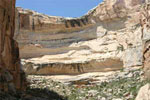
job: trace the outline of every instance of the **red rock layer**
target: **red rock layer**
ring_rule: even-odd
[[[13,91],[25,89],[25,79],[23,71],[21,71],[20,60],[19,55],[19,51],[17,42],[14,40],[13,39],[15,27],[15,0],[0,0],[0,89],[7,92],[8,91]]]

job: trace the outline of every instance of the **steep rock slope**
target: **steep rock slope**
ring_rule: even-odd
[[[150,49],[149,51],[150,45],[150,4],[146,4],[143,8],[142,12],[141,13],[142,16],[141,17],[142,33],[143,47],[143,63],[144,61],[143,65],[144,63],[143,67],[144,65],[145,76],[150,79],[150,65],[149,67],[150,62],[149,61],[150,57],[149,53],[150,55]]]
[[[11,92],[15,93],[17,89],[18,90],[24,90],[26,86],[25,79],[23,71],[21,71],[20,64],[19,53],[19,49],[17,43],[13,39],[15,27],[14,28],[15,24],[15,0],[0,0],[0,35],[0,89],[3,91],[7,92]]]
[[[32,74],[74,74],[87,72],[98,71],[103,71],[114,70],[119,69],[123,67],[140,66],[142,65],[142,59],[143,55],[142,50],[143,49],[142,42],[142,34],[140,24],[140,13],[141,7],[144,3],[149,1],[143,0],[104,0],[103,2],[83,16],[79,18],[66,18],[49,16],[45,15],[29,10],[25,10],[19,7],[16,20],[17,24],[16,33],[15,37],[19,43],[22,58],[30,58],[32,59],[23,60],[23,64],[25,64],[25,69],[27,73]]]
[[[145,77],[149,82],[150,78],[150,65],[149,67],[150,63],[150,3],[145,4],[142,8],[141,13],[141,20],[140,18],[142,33],[143,49],[143,65],[145,76]],[[149,100],[150,98],[150,85],[148,82],[148,84],[142,87],[139,92],[137,96],[136,100]]]

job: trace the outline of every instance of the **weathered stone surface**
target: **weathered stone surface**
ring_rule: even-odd
[[[38,59],[32,59],[32,61],[30,60],[25,62],[27,63],[24,66],[25,72],[28,74],[46,75],[50,75],[67,74],[73,75],[76,74],[80,74],[90,72],[100,72],[98,71],[102,72],[111,71],[113,70],[114,71],[122,68],[123,64],[122,61],[115,59],[108,59],[104,61],[97,61],[93,59],[94,60],[88,61],[89,60],[83,61],[81,58],[77,59],[82,61],[75,61],[75,59],[71,61],[67,61],[67,59],[63,61],[64,60],[60,58],[60,59],[58,57],[58,61],[60,62],[54,62],[53,60],[49,60],[49,62],[46,58],[46,60],[38,58],[40,59],[36,60]],[[61,61],[63,62],[59,61],[59,60],[63,60]],[[49,58],[51,58],[50,56]]]
[[[150,100],[150,84],[146,84],[148,85],[143,86],[140,90],[137,97],[136,96],[136,100]]]
[[[20,65],[19,52],[18,44],[13,39],[15,27],[14,28],[15,24],[15,0],[0,0],[0,89],[1,89],[6,92],[16,92],[16,90],[24,90],[26,86],[24,73],[23,72],[21,69]]]
[[[142,58],[143,56],[142,51],[143,49],[140,45],[139,47],[131,48],[125,51],[124,58],[123,57],[124,61],[124,65],[127,66],[131,67],[130,66],[142,65]]]
[[[141,20],[142,32],[143,46],[143,58],[144,62],[143,60],[144,64],[144,69],[146,78],[150,79],[150,60],[149,60],[150,58],[149,53],[150,55],[150,49],[149,51],[150,45],[150,41],[149,43],[150,39],[150,34],[149,36],[150,27],[149,29],[150,23],[150,4],[149,3],[145,5],[144,4],[143,9],[141,13]]]
[[[150,26],[149,28],[150,24],[150,4],[148,3],[144,5],[141,12],[141,17],[140,22],[141,20],[141,25],[142,29],[141,27],[142,36],[141,36],[143,44],[143,65],[144,69],[145,77],[148,81],[150,78]],[[140,90],[136,99],[137,100],[150,100],[150,84],[146,84],[148,85],[143,86]]]
[[[53,71],[57,70],[59,75],[61,72],[56,69],[68,68],[65,73],[69,73],[70,67],[68,67],[68,61],[71,66],[76,66],[76,64],[82,65],[89,63],[85,66],[96,66],[99,64],[91,65],[90,62],[94,61],[106,64],[109,63],[106,59],[116,60],[120,62],[115,62],[114,61],[113,65],[118,65],[118,63],[123,63],[123,65],[118,68],[124,67],[141,66],[142,64],[143,53],[141,52],[143,47],[142,42],[142,35],[139,18],[142,5],[148,1],[142,0],[104,0],[103,2],[83,16],[79,18],[65,18],[61,17],[49,16],[42,14],[29,10],[25,10],[21,8],[18,8],[18,13],[16,19],[16,32],[15,37],[19,44],[20,51],[22,59],[31,58],[25,61],[28,66],[31,62],[33,66],[37,66],[35,59],[39,59],[40,65],[36,68],[41,69],[48,67],[41,67],[46,65],[57,63],[54,68],[50,67]],[[97,67],[97,71],[99,71],[100,67]],[[110,64],[109,68],[113,68]],[[43,58],[45,61],[47,62],[43,62]],[[77,70],[77,67],[73,67]],[[32,72],[36,70],[31,71]]]
[[[109,31],[113,31],[117,32],[119,30],[124,29],[128,27],[130,27],[139,23],[139,18],[137,17],[139,13],[139,11],[141,4],[145,2],[145,0],[127,0],[129,1],[123,0],[104,0],[102,3],[90,11],[85,15],[83,17],[77,18],[68,18],[49,16],[42,14],[29,10],[25,10],[21,8],[18,8],[18,11],[16,21],[16,33],[15,37],[19,43],[21,57],[25,58],[34,57],[51,54],[54,54],[63,53],[73,49],[75,49],[67,47],[73,43],[77,43],[81,41],[88,41],[92,39],[97,39],[99,36],[99,38],[107,33],[106,30]],[[40,45],[40,49],[39,47],[38,49],[36,44]],[[36,50],[36,53],[33,52]],[[61,47],[61,51],[59,50]],[[130,32],[132,31],[131,29]]]

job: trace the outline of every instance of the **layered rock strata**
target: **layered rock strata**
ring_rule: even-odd
[[[25,84],[26,84],[25,80],[25,76],[22,70],[21,71],[19,55],[19,50],[17,42],[13,39],[15,28],[15,0],[0,0],[0,89],[3,91],[7,92],[11,92],[15,93],[17,89],[18,90],[24,90],[26,86]]]
[[[29,71],[30,70],[30,74],[50,74],[69,73],[74,72],[74,73],[87,72],[96,71],[94,70],[101,71],[106,67],[103,66],[107,65],[106,69],[115,70],[112,68],[118,69],[124,67],[138,66],[142,66],[143,50],[141,26],[140,25],[140,11],[143,4],[147,2],[146,0],[104,0],[103,2],[83,16],[79,18],[68,18],[49,16],[42,14],[29,10],[25,10],[21,8],[18,8],[18,13],[16,19],[16,33],[15,37],[19,43],[20,50],[22,58],[31,58],[26,60],[23,60],[23,64],[26,65],[25,69]],[[69,72],[70,68],[76,71]],[[83,71],[77,69],[79,69],[86,69]],[[112,62],[110,65],[107,63]],[[94,61],[94,64],[90,63]],[[90,65],[92,67],[86,67]],[[67,71],[63,71],[64,68]]]

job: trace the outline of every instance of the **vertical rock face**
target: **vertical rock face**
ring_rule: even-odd
[[[143,49],[144,49],[143,54],[144,67],[145,75],[149,80],[150,78],[150,4],[148,4],[144,6],[143,9],[142,13],[141,14],[141,18],[142,32],[143,46],[144,46]]]
[[[142,31],[141,29],[142,33],[143,47],[143,60],[145,76],[149,81],[150,77],[150,5],[149,3],[145,5],[144,5],[142,10],[141,13],[141,25],[142,29],[141,27]],[[150,84],[146,84],[148,85],[143,86],[140,90],[137,96],[136,100],[150,100]]]
[[[15,27],[15,0],[0,0],[0,89],[7,92],[8,91],[12,91],[21,90],[25,88],[25,80],[24,73],[21,71],[20,66],[19,52],[18,45],[13,39]]]

